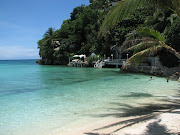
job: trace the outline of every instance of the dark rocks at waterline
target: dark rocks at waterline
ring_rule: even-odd
[[[55,61],[49,60],[43,60],[39,59],[35,62],[42,65],[66,65],[69,63],[67,61],[63,60],[53,60]]]
[[[166,67],[162,67],[146,66],[142,66],[130,65],[125,68],[121,70],[123,71],[137,73],[141,73],[153,75],[158,76],[166,77],[170,77],[172,79],[178,80],[180,75],[180,67],[176,67],[170,68]]]
[[[42,62],[41,58],[40,60],[39,58],[36,62],[36,63],[41,64]]]

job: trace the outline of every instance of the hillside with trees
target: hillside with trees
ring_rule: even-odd
[[[180,22],[179,11],[172,5],[170,8],[161,5],[165,3],[153,3],[157,6],[152,5],[147,7],[142,5],[146,3],[141,3],[138,6],[138,0],[134,1],[130,0],[122,1],[117,2],[117,0],[90,0],[90,5],[86,6],[82,5],[73,9],[70,17],[68,20],[64,20],[62,25],[57,30],[50,28],[46,31],[42,39],[38,41],[39,54],[42,59],[41,64],[67,64],[70,58],[75,54],[85,54],[90,57],[91,53],[99,54],[102,58],[105,54],[109,58],[113,52],[116,58],[116,52],[112,50],[113,45],[114,46],[121,48],[122,52],[122,58],[126,56],[127,51],[131,56],[146,49],[154,46],[154,50],[148,51],[142,55],[155,51],[154,55],[159,55],[160,58],[163,65],[169,67],[178,65],[178,58],[168,50],[161,46],[162,50],[157,48],[157,43],[161,42],[163,46],[168,44],[169,48],[174,48],[177,52],[180,51],[179,43],[180,39]],[[130,39],[130,36],[134,36],[131,41],[137,41],[136,44],[137,45],[141,43],[141,47],[135,48],[136,47],[130,49],[125,43]],[[143,30],[146,30],[143,36],[140,35],[143,33],[139,33]],[[126,46],[126,50],[123,50],[122,51],[122,46]],[[142,59],[142,56],[137,58],[135,61]],[[145,38],[148,39],[145,44]],[[170,2],[167,0],[165,4]],[[130,7],[134,4],[134,8]],[[151,32],[149,36],[147,32]],[[151,41],[154,44],[150,44]]]

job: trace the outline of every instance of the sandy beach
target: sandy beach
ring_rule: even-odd
[[[59,134],[68,135],[173,135],[179,135],[180,133],[180,108],[179,99],[175,99],[171,100],[168,101],[156,104],[149,104],[145,106],[141,106],[133,108],[127,112],[123,114],[119,114],[118,113],[116,117],[113,117],[103,118],[96,122],[89,124],[87,122],[87,125],[77,128],[73,129],[64,130],[64,132],[58,133],[55,134],[57,135],[61,135]],[[122,115],[119,118],[118,115]]]
[[[170,112],[162,113],[155,113],[148,116],[150,117],[154,115],[155,117],[151,119],[144,121],[139,121],[139,123],[129,122],[126,123],[125,121],[130,121],[133,119],[137,119],[140,117],[131,117],[122,119],[121,117],[120,119],[114,118],[115,119],[112,118],[104,120],[99,121],[92,125],[85,126],[77,129],[71,130],[69,128],[69,131],[58,133],[57,135],[63,134],[64,135],[158,135],[171,135],[171,134],[175,135],[179,135],[180,133],[180,109],[178,109]],[[122,124],[119,123],[123,122],[122,123]]]

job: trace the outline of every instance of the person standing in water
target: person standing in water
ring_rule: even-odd
[[[167,77],[167,82],[169,82],[170,77]]]
[[[150,77],[150,82],[152,79],[152,77]]]

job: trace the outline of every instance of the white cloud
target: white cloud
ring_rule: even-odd
[[[34,59],[39,58],[39,50],[37,49],[30,49],[24,48],[20,46],[12,46],[14,47],[8,46],[0,46],[0,59]]]

